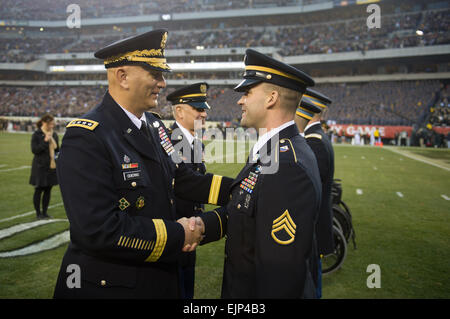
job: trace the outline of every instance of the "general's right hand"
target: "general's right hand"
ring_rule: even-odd
[[[197,246],[201,241],[203,239],[204,227],[202,220],[198,217],[192,217],[188,219],[184,217],[176,221],[183,226],[185,233],[185,240],[184,245],[182,251],[185,252],[190,252],[194,251]]]

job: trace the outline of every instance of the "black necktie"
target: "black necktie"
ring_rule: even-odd
[[[141,120],[141,126],[140,131],[148,138],[150,138],[150,134],[149,133],[148,128],[145,121]]]

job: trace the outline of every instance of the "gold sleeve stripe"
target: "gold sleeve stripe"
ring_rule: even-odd
[[[322,139],[322,136],[320,134],[312,133],[313,134],[309,134],[304,137],[306,138],[315,138]]]
[[[209,196],[208,200],[208,204],[211,204],[216,205],[218,200],[222,178],[222,176],[218,175],[214,175],[212,179]]]
[[[156,232],[156,241],[155,246],[152,252],[149,257],[144,261],[148,262],[155,262],[159,259],[163,252],[167,241],[167,231],[163,220],[159,219],[153,219],[153,222],[155,226]]]
[[[223,230],[222,221],[220,216],[216,210],[214,210],[214,212],[217,216],[219,220],[220,228],[220,238],[222,238],[223,234]]]
[[[154,245],[154,241],[149,241],[151,242],[142,239],[136,238],[130,238],[125,236],[121,236],[118,241],[117,244],[118,246],[140,250],[150,250],[152,249]],[[165,230],[165,225],[163,229],[159,226],[158,230],[159,229],[166,231]]]

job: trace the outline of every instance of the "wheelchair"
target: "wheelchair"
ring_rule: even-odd
[[[334,179],[332,187],[332,199],[333,221],[333,237],[335,246],[333,252],[322,257],[322,271],[323,275],[332,273],[339,269],[342,265],[347,255],[347,245],[351,239],[355,250],[356,249],[355,232],[352,222],[352,216],[349,208],[342,200],[342,186],[339,179]]]

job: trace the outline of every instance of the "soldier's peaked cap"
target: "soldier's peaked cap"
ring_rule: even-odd
[[[171,93],[167,96],[167,100],[174,104],[174,105],[179,104],[188,104],[196,108],[201,109],[211,109],[207,102],[207,92],[209,85],[205,82],[201,82],[197,83],[187,86],[183,87]]]
[[[314,114],[320,113],[322,110],[321,108],[308,100],[304,98],[304,94],[303,96],[296,111],[296,115],[297,115],[305,119],[310,120],[313,118]]]
[[[267,82],[303,93],[310,86],[314,86],[315,82],[308,74],[292,66],[279,61],[252,49],[247,49],[244,61],[245,67],[244,80],[233,89],[238,92],[247,90],[250,87],[263,82]]]
[[[159,71],[170,72],[171,70],[166,61],[164,54],[168,33],[166,29],[158,29],[142,34],[117,41],[97,51],[94,55],[97,58],[105,60],[104,61],[105,68],[117,67],[124,65],[139,65],[146,66]]]
[[[309,88],[307,88],[306,92],[303,94],[302,101],[306,101],[310,103],[320,107],[322,109],[323,109],[329,106],[332,102],[330,98],[323,94],[315,90],[313,90]]]

